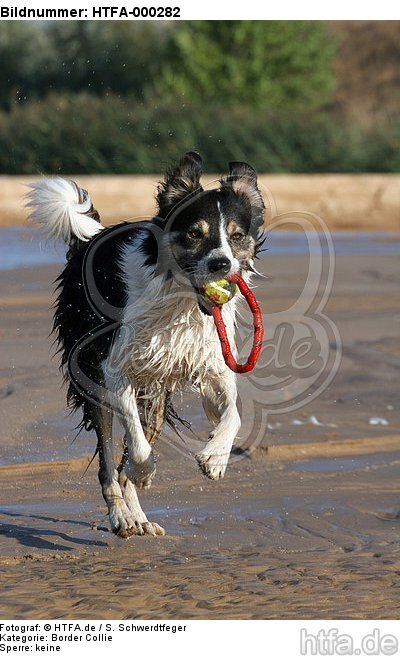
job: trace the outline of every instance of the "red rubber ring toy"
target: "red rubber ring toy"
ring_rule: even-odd
[[[222,354],[226,364],[234,373],[247,373],[253,370],[261,351],[264,334],[264,330],[261,310],[255,296],[249,288],[245,281],[238,274],[234,274],[227,279],[231,282],[237,284],[241,293],[244,297],[252,313],[253,317],[254,335],[252,348],[248,358],[245,364],[238,364],[233,356],[226,331],[226,327],[222,317],[222,312],[221,305],[213,305],[211,310],[221,345]]]

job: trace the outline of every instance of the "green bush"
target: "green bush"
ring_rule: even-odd
[[[87,93],[67,95],[52,94],[46,98],[13,107],[10,112],[0,112],[0,173],[14,174],[127,173],[157,173],[188,149],[201,151],[209,172],[224,171],[227,161],[234,159],[248,161],[261,172],[287,172],[304,173],[327,172],[388,172],[398,170],[400,163],[399,151],[400,121],[395,119],[387,126],[371,131],[349,124],[327,114],[316,113],[298,114],[291,119],[242,107],[226,109],[219,106],[208,106],[207,111],[194,103],[177,106],[173,101],[158,104],[150,100],[144,102],[112,95],[101,98]]]
[[[208,102],[217,103],[222,107],[244,105],[262,111],[279,111],[287,116],[289,112],[305,108],[310,109],[322,106],[329,98],[334,86],[333,61],[336,50],[336,40],[322,21],[188,21],[172,32],[167,46],[160,80],[154,79],[153,87],[163,98],[167,92],[179,100],[196,101],[200,107]]]

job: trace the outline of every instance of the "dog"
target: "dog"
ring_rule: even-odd
[[[136,534],[164,535],[166,531],[158,524],[148,520],[139,503],[137,489],[150,487],[156,469],[152,446],[166,420],[172,424],[177,417],[170,397],[176,389],[191,385],[200,391],[203,407],[212,428],[208,443],[195,457],[203,474],[216,481],[224,476],[232,445],[240,427],[235,374],[225,365],[209,305],[200,291],[205,283],[238,274],[248,281],[254,270],[254,260],[260,248],[265,209],[255,170],[245,162],[230,162],[228,174],[220,180],[218,188],[205,191],[201,185],[202,160],[199,154],[190,151],[168,170],[156,191],[157,216],[148,221],[121,223],[108,228],[102,226],[89,194],[74,182],[60,178],[45,178],[30,185],[27,204],[31,220],[45,227],[49,236],[63,239],[68,246],[66,266],[59,277],[53,328],[61,357],[61,368],[68,386],[67,400],[70,407],[83,410],[82,426],[96,432],[99,461],[99,479],[113,532],[124,539]],[[125,433],[122,461],[115,467],[112,439],[113,416],[118,417]],[[235,312],[239,299],[235,296],[224,308],[224,318],[230,343],[234,344]]]

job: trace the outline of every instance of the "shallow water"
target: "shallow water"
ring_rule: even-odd
[[[65,260],[65,248],[62,243],[49,242],[38,230],[24,227],[17,227],[13,228],[0,228],[0,270],[12,270],[12,269],[61,263]]]
[[[55,243],[46,239],[37,229],[23,227],[1,228],[0,233],[0,270],[9,270],[18,268],[62,263],[65,259],[65,247],[61,242]],[[392,233],[382,231],[364,233],[348,231],[332,233],[332,241],[336,255],[400,255],[400,239]],[[317,252],[322,248],[322,252],[326,253],[328,248],[325,238],[321,237],[316,233],[311,234],[310,241],[303,231],[282,231],[268,230],[263,255],[273,256],[292,255],[305,255]]]
[[[337,231],[330,234],[336,256],[349,255],[398,255],[400,251],[400,240],[397,234],[383,231],[369,232],[345,231]],[[266,252],[267,256],[288,255],[304,255],[319,252],[321,248],[323,253],[328,253],[328,245],[323,233],[310,233],[309,237],[302,231],[279,231],[269,230],[267,239],[265,243]]]
[[[336,457],[318,458],[296,462],[288,466],[289,470],[309,472],[341,472],[375,468],[380,467],[394,467],[399,469],[400,465],[399,454],[390,453],[382,453],[362,455],[358,455],[354,457]]]
[[[52,416],[37,422],[30,429],[30,436],[27,440],[23,450],[4,448],[0,458],[0,466],[4,466],[28,463],[65,461],[72,458],[89,457],[93,455],[96,444],[95,434],[84,430],[79,431],[77,427],[81,417],[81,413],[66,416],[64,411],[60,410],[60,415]]]

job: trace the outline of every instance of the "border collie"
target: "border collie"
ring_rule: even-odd
[[[50,237],[64,239],[69,248],[65,268],[57,280],[59,293],[55,305],[54,330],[61,355],[61,365],[68,388],[68,403],[74,409],[83,408],[82,426],[96,432],[100,482],[113,532],[124,538],[137,534],[165,535],[164,529],[147,519],[139,503],[136,489],[149,487],[155,474],[155,462],[151,444],[161,432],[163,423],[178,418],[171,403],[171,393],[187,385],[199,389],[206,415],[212,426],[208,443],[195,457],[203,474],[214,480],[223,478],[233,442],[241,424],[236,405],[236,376],[225,364],[210,309],[200,290],[205,283],[237,273],[248,281],[259,246],[264,216],[264,205],[255,170],[244,162],[230,162],[228,175],[220,180],[218,189],[204,191],[200,183],[202,160],[196,152],[188,152],[177,165],[170,168],[158,188],[156,218],[138,223],[121,223],[109,228],[104,228],[87,192],[71,181],[60,178],[44,179],[31,185],[28,200],[31,221],[44,225]],[[124,450],[119,467],[115,466],[112,439],[113,415],[118,417],[124,429]],[[234,343],[235,312],[237,301],[236,297],[224,307],[224,318],[232,348]]]

